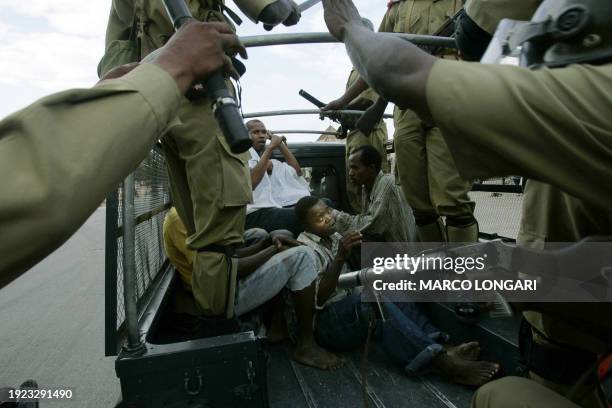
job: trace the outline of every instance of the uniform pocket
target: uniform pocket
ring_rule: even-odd
[[[223,206],[243,206],[252,202],[252,191],[250,177],[250,171],[244,156],[232,153],[222,133],[218,132],[217,138],[220,160],[221,158],[223,178],[222,187]]]

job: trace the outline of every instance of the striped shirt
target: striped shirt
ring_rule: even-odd
[[[368,196],[366,189],[362,186],[362,204],[363,212],[358,215],[351,215],[334,209],[335,224],[334,229],[341,234],[351,231],[359,231],[370,240],[385,242],[414,242],[416,237],[416,228],[413,214],[411,209],[406,202],[404,196],[391,175],[385,174],[381,170],[376,178],[372,190]]]

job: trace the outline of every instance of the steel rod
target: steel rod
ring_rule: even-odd
[[[135,183],[134,174],[132,173],[124,179],[123,188],[122,226],[123,230],[123,291],[126,323],[128,334],[128,343],[126,349],[129,353],[142,349],[142,344],[139,333],[138,326],[137,296],[136,291],[136,270],[135,247],[135,208],[134,204],[135,190]]]
[[[322,112],[316,109],[300,109],[296,110],[281,110],[269,111],[255,112],[243,114],[243,118],[247,119],[249,118],[253,118],[269,116],[300,115],[304,115],[313,114],[320,115]],[[329,111],[324,113],[336,113],[334,114],[342,113],[356,115],[362,115],[365,111],[351,110],[342,110],[338,111]],[[393,115],[389,114],[385,114],[383,118],[393,118]]]
[[[278,45],[303,44],[328,43],[337,43],[338,41],[330,34],[326,32],[313,32],[311,33],[293,33],[245,36],[240,38],[245,47],[258,47]],[[450,48],[456,49],[456,44],[454,39],[449,37],[443,37],[424,35],[397,33],[382,33],[382,35],[392,35],[410,42],[416,45],[420,45]]]
[[[336,131],[337,132],[327,131],[305,130],[271,130],[271,133],[276,134],[309,134],[330,135],[340,135],[340,133]]]

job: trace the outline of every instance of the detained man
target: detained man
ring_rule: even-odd
[[[367,241],[396,242],[413,242],[416,238],[416,228],[413,214],[404,197],[391,175],[385,174],[381,171],[382,157],[376,148],[370,145],[364,145],[354,150],[349,157],[348,163],[349,171],[348,177],[351,183],[361,188],[362,214],[354,215],[335,210],[333,214],[335,223],[334,227],[336,231],[342,234],[352,230],[361,232]]]
[[[254,146],[249,151],[250,156],[249,163],[253,193],[253,203],[247,206],[246,228],[260,228],[270,231],[281,229],[287,229],[297,236],[302,231],[292,208],[299,199],[310,194],[308,184],[302,176],[302,170],[296,158],[291,152],[283,138],[269,133],[263,123],[258,120],[252,120],[246,123]],[[279,150],[285,159],[285,163],[271,157],[275,150]],[[267,140],[271,142],[266,145]]]
[[[296,213],[305,230],[297,239],[316,252],[318,274],[315,285],[315,305],[317,310],[315,328],[317,342],[332,350],[347,351],[361,346],[367,341],[369,322],[374,321],[374,339],[379,342],[390,357],[403,366],[406,374],[415,375],[433,371],[457,383],[469,385],[481,385],[491,380],[500,367],[494,363],[478,361],[480,350],[478,342],[468,342],[455,347],[448,344],[449,337],[433,326],[415,303],[396,303],[386,302],[382,304],[386,318],[384,322],[376,318],[369,304],[361,302],[361,292],[357,289],[342,289],[337,287],[339,275],[349,272],[347,260],[351,250],[359,247],[362,241],[361,232],[349,231],[342,236],[333,230],[332,211],[324,202],[314,197],[304,197],[296,204]]]

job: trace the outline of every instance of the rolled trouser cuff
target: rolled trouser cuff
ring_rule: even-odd
[[[422,374],[435,358],[446,351],[442,345],[436,343],[428,346],[413,358],[411,362],[404,367],[404,371],[409,375],[418,375]]]

